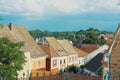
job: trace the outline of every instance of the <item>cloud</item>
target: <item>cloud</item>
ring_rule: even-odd
[[[18,14],[26,16],[43,16],[44,14],[44,6],[40,5],[39,4],[37,1],[38,0],[16,0],[18,1],[14,0],[0,0],[0,13],[3,14],[1,13],[14,14],[12,15],[17,14]]]
[[[75,14],[88,13],[92,13],[90,12],[95,13],[120,13],[120,0],[0,0],[0,14],[18,15],[25,16],[45,16],[47,14],[55,14],[53,13],[60,14]]]
[[[62,0],[58,1],[54,1],[54,4],[53,5],[56,10],[64,13],[69,13],[67,14],[72,13],[77,13],[79,10],[79,6],[76,2],[67,0]]]
[[[56,9],[64,13],[68,13],[69,14],[76,13],[74,14],[78,13],[76,14],[83,13],[89,13],[87,12],[92,13],[90,12],[97,13],[109,13],[107,12],[112,13],[120,13],[120,6],[117,4],[120,3],[120,0],[59,0],[61,1],[56,1],[56,3],[54,3]]]

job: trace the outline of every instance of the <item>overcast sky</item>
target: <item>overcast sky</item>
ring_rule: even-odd
[[[36,29],[54,31],[77,31],[81,29],[86,29],[90,27],[99,28],[97,29],[104,30],[115,31],[118,26],[118,25],[120,22],[120,0],[0,0],[0,16],[1,16],[3,20],[0,23],[7,24],[10,22],[11,22],[15,25],[25,26],[28,30]]]

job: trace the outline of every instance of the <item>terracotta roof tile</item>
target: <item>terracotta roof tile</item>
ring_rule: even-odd
[[[40,45],[42,49],[43,49],[46,54],[48,54],[48,57],[57,57],[58,55],[52,47],[53,46],[51,46],[48,44],[42,44],[44,45]]]
[[[79,48],[76,48],[77,52],[78,50],[78,54],[79,58],[81,56],[85,56],[89,53],[85,51],[84,51]]]
[[[95,50],[97,49],[95,48],[82,48],[80,47],[75,49],[77,50],[79,55],[77,56],[85,56],[90,53],[94,51]]]

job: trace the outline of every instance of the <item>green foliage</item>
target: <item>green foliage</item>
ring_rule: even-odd
[[[67,39],[71,41],[72,41],[74,46],[81,46],[79,45],[83,43],[88,44],[101,44],[99,45],[105,44],[105,42],[104,38],[99,38],[100,34],[108,34],[112,32],[104,31],[99,31],[98,29],[92,28],[88,28],[90,29],[77,31],[62,32],[50,32],[46,30],[46,31],[35,30],[29,31],[31,35],[32,35],[34,39],[38,38],[47,37],[51,37],[52,36],[56,38],[57,39]]]
[[[59,71],[59,74],[64,74],[64,72],[61,68]]]
[[[15,78],[14,77],[13,74],[14,76],[17,72],[18,71],[22,70],[24,63],[26,62],[25,59],[24,53],[20,50],[21,48],[24,44],[23,42],[14,43],[9,40],[10,39],[4,38],[0,38],[0,73],[4,74],[5,75],[11,74],[9,75],[11,75],[11,79]],[[7,77],[4,79],[8,80]]]
[[[99,44],[99,39],[97,34],[96,31],[88,31],[86,35],[86,39],[85,39],[84,43],[91,44]]]
[[[104,45],[106,42],[103,36],[101,36],[99,40],[100,41],[100,45]]]
[[[39,30],[33,30],[28,32],[33,36],[34,39],[39,38],[41,38],[43,36],[43,32]]]
[[[71,73],[77,73],[77,69],[78,70],[76,66],[74,65],[72,65],[68,67],[68,72]]]
[[[83,69],[84,69],[84,65],[80,65],[80,68]]]

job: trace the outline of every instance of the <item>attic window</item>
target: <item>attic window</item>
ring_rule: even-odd
[[[58,50],[59,53],[61,50]]]
[[[60,60],[60,64],[62,64],[62,60]]]
[[[62,52],[64,50],[58,50],[58,52]]]

